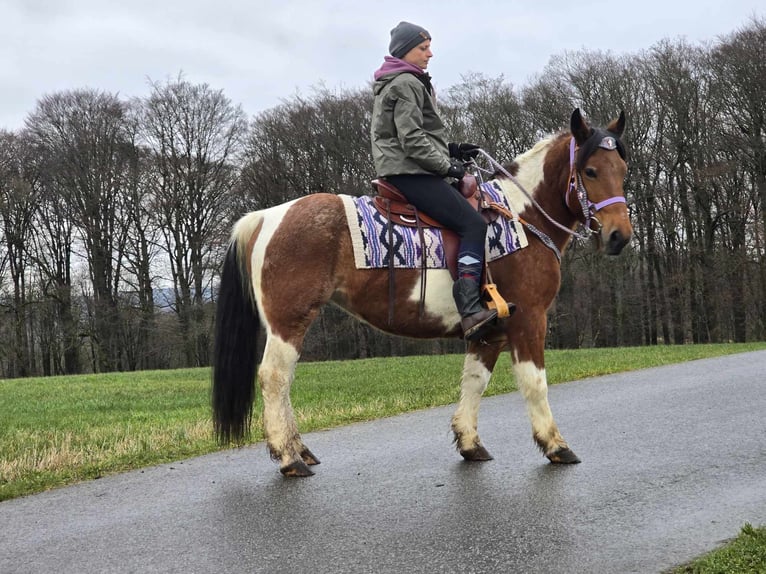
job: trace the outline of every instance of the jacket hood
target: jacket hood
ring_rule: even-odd
[[[417,75],[421,75],[425,72],[420,68],[408,63],[400,59],[389,56],[385,56],[384,61],[380,68],[374,72],[374,78],[376,81],[388,75],[395,75],[404,72],[409,72]]]
[[[392,79],[402,73],[411,73],[419,77],[423,75],[425,71],[418,67],[408,63],[400,59],[390,56],[385,56],[383,64],[375,71],[373,76],[375,81],[373,89],[376,94]]]

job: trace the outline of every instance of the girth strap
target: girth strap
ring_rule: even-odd
[[[394,265],[394,261],[395,251],[393,245],[393,225],[391,222],[391,200],[385,199],[386,203],[388,223],[388,229],[389,251],[388,255],[389,259],[389,295],[388,318],[388,325],[392,327],[394,314],[395,288]]]
[[[391,204],[391,200],[385,199],[387,208],[388,226],[389,256],[389,291],[388,322],[389,326],[393,325],[395,301],[395,268],[394,261],[395,251],[393,247],[393,224],[390,218],[391,212],[390,208]],[[419,318],[423,319],[424,311],[426,290],[427,270],[426,244],[425,240],[424,229],[419,211],[412,205],[421,248],[421,282],[419,306]]]
[[[424,309],[426,290],[427,264],[426,251],[426,246],[424,234],[424,230],[420,216],[420,214],[414,206],[417,224],[417,228],[421,247],[421,284],[419,306],[419,318],[422,319],[424,315]],[[393,225],[389,222],[389,228]]]

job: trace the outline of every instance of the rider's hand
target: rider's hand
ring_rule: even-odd
[[[465,161],[475,158],[479,153],[480,146],[470,143],[455,143],[453,142],[448,144],[449,153],[450,157]]]
[[[447,171],[445,175],[459,180],[462,179],[465,174],[465,168],[462,163],[456,159],[452,159],[450,166]]]

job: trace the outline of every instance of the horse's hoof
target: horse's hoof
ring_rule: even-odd
[[[582,462],[570,448],[560,448],[546,455],[550,462],[556,464],[576,464]]]
[[[303,461],[308,465],[316,465],[321,464],[319,460],[308,448],[305,448],[301,451],[300,455]]]
[[[460,451],[461,456],[467,461],[486,461],[493,460],[493,456],[488,452],[484,446],[480,445],[470,449]]]
[[[280,472],[287,477],[307,477],[312,476],[315,474],[307,465],[303,460],[298,460],[284,467],[280,468]]]

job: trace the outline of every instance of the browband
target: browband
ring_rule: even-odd
[[[578,169],[582,169],[587,158],[595,152],[597,148],[609,150],[616,150],[622,159],[626,161],[626,154],[624,146],[617,135],[607,130],[600,128],[594,128],[587,140],[580,145],[577,156],[576,163]]]

